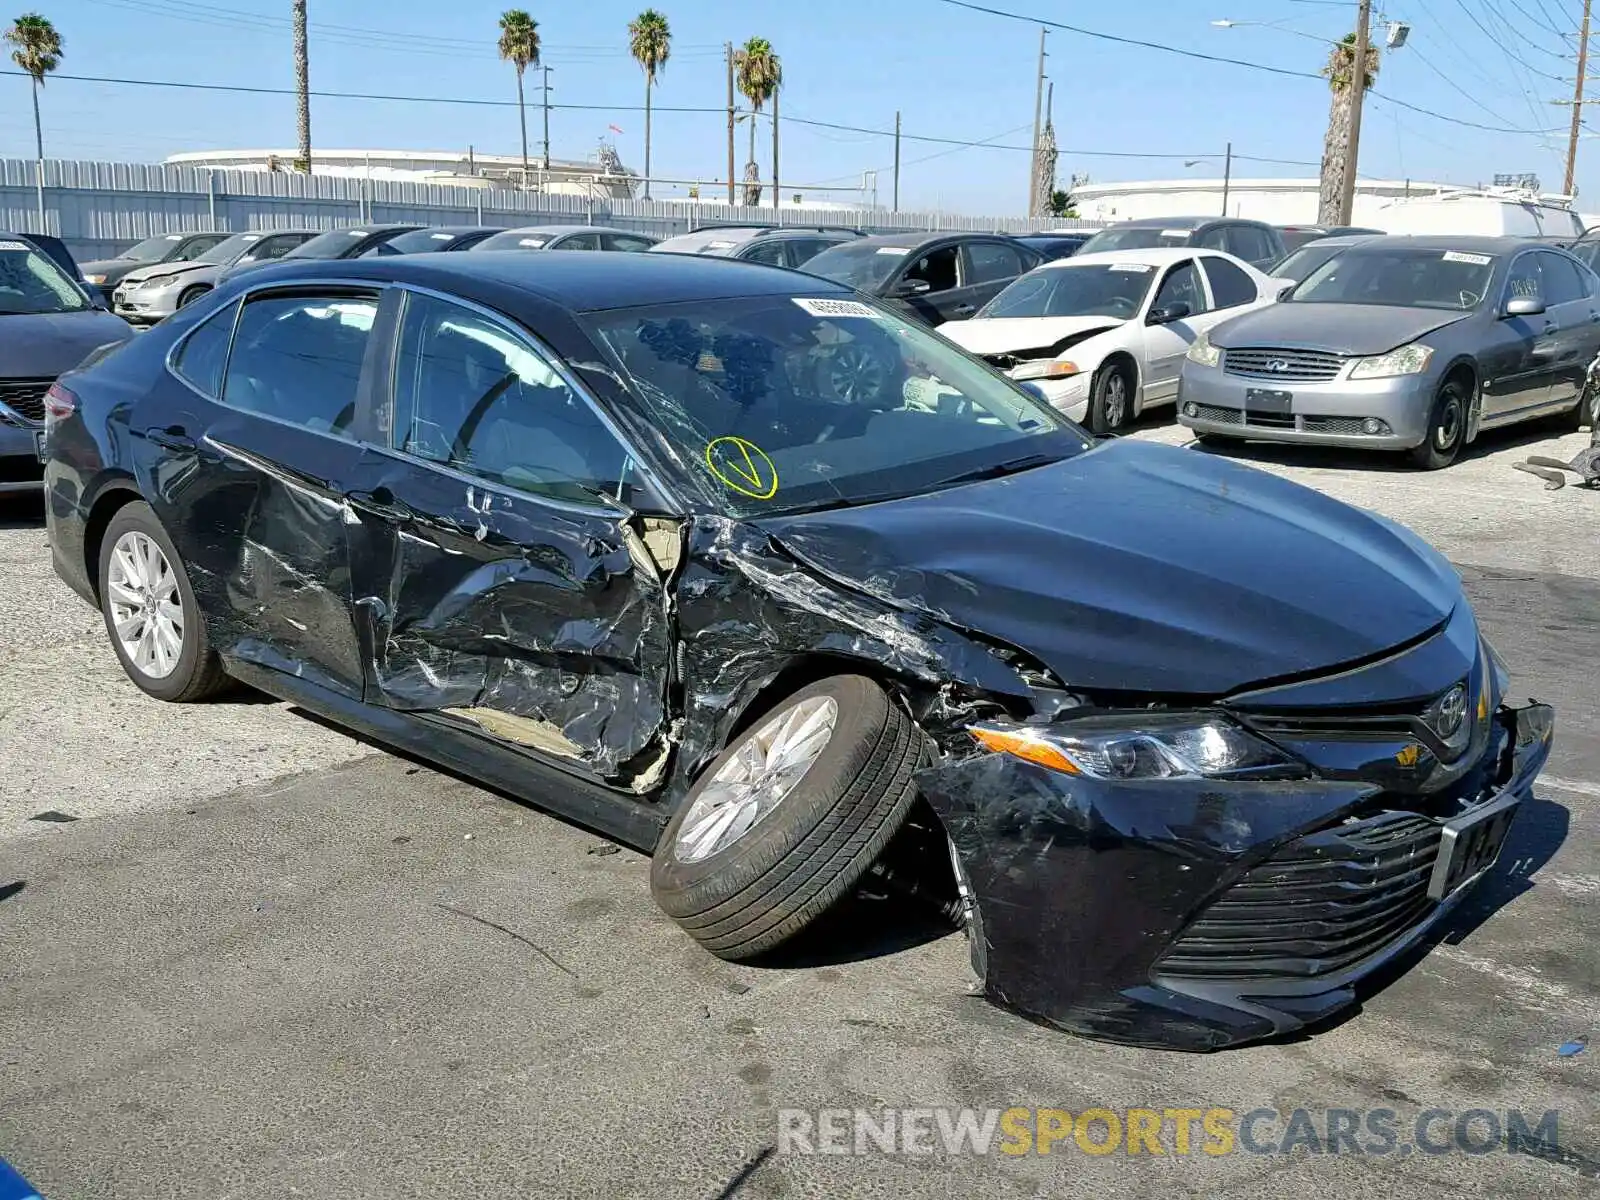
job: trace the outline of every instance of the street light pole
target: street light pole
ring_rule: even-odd
[[[1228,205],[1231,177],[1231,141],[1227,143],[1225,155],[1225,169],[1222,193],[1222,214],[1225,218],[1228,213]]]
[[[1360,0],[1350,85],[1352,91],[1351,112],[1344,166],[1339,223],[1347,226],[1353,224],[1353,209],[1358,168],[1359,148],[1370,38],[1371,0]]]

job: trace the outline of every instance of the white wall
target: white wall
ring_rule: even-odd
[[[1220,178],[1081,186],[1073,192],[1079,215],[1084,219],[1112,222],[1146,217],[1223,215],[1223,183]],[[1317,218],[1319,187],[1317,180],[1261,180],[1235,179],[1229,184],[1226,214],[1278,224],[1313,224]],[[1376,181],[1357,185],[1352,224],[1373,225],[1382,207],[1406,196],[1408,188],[1406,181]],[[1442,185],[1418,181],[1408,185],[1412,197],[1434,194]]]

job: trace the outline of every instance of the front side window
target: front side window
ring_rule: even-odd
[[[1392,246],[1372,249],[1350,248],[1313,271],[1284,300],[1291,303],[1335,303],[1470,311],[1483,302],[1493,276],[1496,256],[1476,252]],[[1530,267],[1536,280],[1537,267]]]
[[[1008,285],[976,315],[982,318],[1009,318],[1101,316],[1125,321],[1138,314],[1157,274],[1150,263],[1116,262],[1091,264],[1050,266],[1029,272]]]
[[[1539,263],[1544,304],[1551,307],[1586,299],[1588,291],[1587,286],[1576,265],[1561,255],[1548,252],[1539,252],[1536,256]]]
[[[185,380],[206,396],[217,399],[222,394],[224,370],[239,304],[233,303],[226,306],[200,324],[183,343],[173,361],[174,370]]]
[[[1242,260],[1253,263],[1266,261],[1272,257],[1274,249],[1265,232],[1255,226],[1237,225],[1229,228],[1227,250]]]
[[[395,375],[393,446],[400,451],[520,490],[588,504],[600,493],[626,501],[639,482],[628,452],[592,408],[527,341],[496,321],[453,303],[413,293],[407,298]]]
[[[593,233],[581,233],[562,239],[551,248],[559,250],[596,250],[600,248],[598,235]]]
[[[1015,248],[998,243],[986,242],[968,243],[967,250],[970,271],[966,283],[971,284],[980,284],[1015,278],[1021,273],[1023,268],[1021,256]]]
[[[786,266],[785,243],[782,239],[767,239],[754,242],[741,256],[748,261],[781,267]]]
[[[90,307],[84,295],[53,260],[28,243],[18,240],[0,238],[0,315],[31,315],[82,311]]]
[[[760,296],[596,312],[586,317],[596,339],[609,351],[651,427],[669,444],[675,461],[729,514],[740,516],[917,494],[979,475],[1021,470],[1075,454],[1088,445],[1082,431],[1039,399],[982,366],[935,332],[872,304],[842,297]]]
[[[1181,303],[1187,305],[1189,314],[1197,314],[1207,310],[1207,305],[1197,269],[1192,260],[1181,263],[1170,270],[1163,281],[1155,299],[1153,307],[1162,308]]]
[[[283,257],[307,240],[303,235],[294,234],[263,238],[249,253],[253,261],[268,261]]]
[[[271,417],[323,433],[353,439],[358,386],[367,345],[377,310],[377,299],[372,297],[266,296],[248,300],[239,319],[221,396],[229,406]]]
[[[176,253],[167,261],[184,262],[202,259],[206,253],[226,239],[226,235],[217,234],[194,238],[182,244]]]
[[[906,280],[919,280],[929,283],[931,292],[940,292],[958,287],[958,246],[949,246],[924,255],[907,268],[902,277]]]

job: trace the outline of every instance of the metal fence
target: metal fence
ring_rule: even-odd
[[[39,164],[26,160],[0,160],[0,231],[54,233],[82,260],[109,256],[152,234],[198,230],[239,231],[289,227],[329,229],[365,222],[514,226],[554,222],[608,225],[664,237],[709,224],[733,222],[796,225],[848,225],[869,232],[928,230],[1027,232],[1046,229],[1099,228],[1099,223],[1057,218],[985,217],[878,209],[770,208],[548,195],[504,189],[341,176],[214,170],[162,165],[53,160],[43,162],[44,230],[39,229]]]

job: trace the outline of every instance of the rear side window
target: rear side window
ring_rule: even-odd
[[[1265,262],[1273,257],[1275,249],[1264,230],[1251,225],[1237,225],[1229,228],[1227,232],[1228,250],[1237,257],[1252,263]]]
[[[227,405],[295,424],[319,432],[352,439],[358,386],[370,332],[377,312],[375,297],[267,297],[252,300],[244,305],[228,360],[222,396]]]
[[[1226,226],[1215,226],[1206,230],[1197,237],[1191,238],[1191,244],[1203,248],[1231,252],[1232,248],[1227,242],[1229,230]]]
[[[1587,297],[1588,291],[1586,283],[1576,265],[1561,255],[1541,251],[1537,256],[1540,266],[1544,302],[1551,306],[1573,302]]]
[[[1204,256],[1201,260],[1205,272],[1210,282],[1216,308],[1221,309],[1253,302],[1257,299],[1257,289],[1249,277],[1238,267],[1224,259]]]
[[[784,241],[780,239],[769,239],[753,243],[741,256],[744,260],[776,266],[783,267],[788,265]]]
[[[654,243],[646,238],[617,234],[608,234],[603,238],[607,249],[614,251],[635,252],[647,251]]]
[[[226,363],[230,339],[239,305],[235,303],[226,306],[201,323],[183,343],[172,364],[180,377],[207,396],[218,398],[222,393],[223,370]]]

